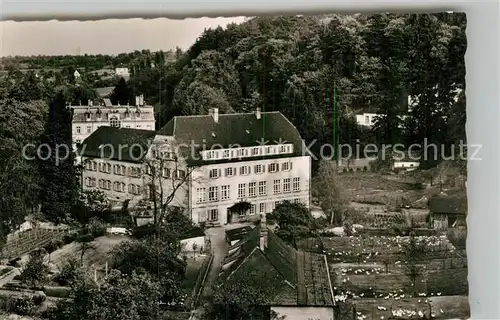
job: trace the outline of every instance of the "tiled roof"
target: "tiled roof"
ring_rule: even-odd
[[[150,144],[156,135],[155,131],[126,128],[119,128],[102,126],[92,133],[88,138],[84,140],[80,148],[81,155],[85,157],[98,158],[103,158],[137,163],[141,162]],[[119,151],[121,147],[121,152]]]
[[[299,132],[291,122],[280,112],[261,112],[261,118],[257,119],[255,113],[230,114],[219,114],[217,124],[211,115],[191,116],[181,116],[175,117],[168,122],[158,133],[162,135],[174,136],[176,143],[190,145],[195,144],[195,151],[201,151],[203,145],[207,149],[218,147],[227,148],[234,144],[244,147],[259,146],[261,141],[267,142],[266,145],[275,145],[280,143],[292,143],[294,146],[294,151],[296,155],[302,155],[302,139]],[[194,159],[190,161],[194,164]]]
[[[248,233],[242,243],[241,249],[232,256],[227,258],[222,264],[233,262],[230,268],[222,276],[228,281],[240,281],[237,279],[249,276],[263,278],[261,283],[281,289],[274,296],[269,298],[272,305],[307,306],[334,306],[334,301],[332,295],[332,288],[328,273],[328,269],[323,255],[300,251],[296,250],[287,244],[271,231],[267,231],[267,245],[264,251],[259,249],[260,227],[256,227]]]
[[[440,195],[436,195],[429,200],[429,208],[430,212],[434,213],[449,214],[465,214],[467,210],[467,201],[465,196],[458,196],[448,197]]]

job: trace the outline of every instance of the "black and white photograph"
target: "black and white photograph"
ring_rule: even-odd
[[[109,19],[90,21],[1,21],[0,80],[0,319],[63,320],[439,320],[469,319],[467,252],[467,163],[480,157],[481,145],[467,144],[465,66],[467,14],[448,11],[432,13],[374,13],[172,19]]]

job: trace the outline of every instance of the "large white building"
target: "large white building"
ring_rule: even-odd
[[[212,109],[209,115],[175,117],[156,134],[147,131],[113,128],[100,128],[86,140],[83,155],[87,170],[83,174],[84,188],[100,188],[112,199],[118,201],[130,200],[129,206],[151,199],[153,189],[151,181],[154,177],[157,193],[164,194],[160,198],[165,201],[175,188],[175,195],[168,205],[184,208],[195,223],[204,222],[226,224],[251,216],[271,212],[280,201],[300,202],[309,207],[310,199],[311,157],[303,152],[303,142],[297,129],[279,112],[257,112],[242,114],[219,114],[217,109]],[[122,149],[121,156],[118,151],[112,156],[105,150],[110,148]],[[136,145],[131,153],[131,142]],[[130,157],[136,151],[136,156]]]
[[[110,100],[107,98],[96,104],[89,100],[88,105],[84,106],[68,106],[73,110],[72,125],[73,144],[79,144],[89,136],[101,126],[108,126],[120,128],[131,128],[149,130],[155,130],[155,116],[153,106],[148,106],[144,104],[144,100],[141,95],[136,98],[136,106],[120,105],[112,105]]]

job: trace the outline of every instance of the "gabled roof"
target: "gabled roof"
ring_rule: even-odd
[[[432,197],[429,201],[429,209],[431,213],[440,214],[466,214],[467,208],[467,201],[465,196],[450,196],[450,197],[439,195],[437,195]]]
[[[232,256],[228,257],[223,264],[231,262],[231,267],[222,275],[225,280],[238,282],[240,278],[248,277],[259,278],[268,285],[279,289],[275,296],[269,298],[271,305],[294,306],[335,306],[332,286],[328,272],[328,267],[324,255],[300,251],[296,250],[287,244],[271,231],[267,231],[267,246],[263,252],[259,247],[260,227],[256,227],[246,235],[245,239],[241,243],[241,249]]]
[[[263,145],[262,140],[267,145],[275,145],[280,143],[293,143],[295,155],[302,155],[302,139],[299,132],[291,122],[280,112],[261,112],[261,118],[257,120],[256,113],[227,114],[219,114],[217,124],[211,115],[183,116],[177,116],[170,120],[158,133],[161,135],[174,136],[177,143],[188,145],[189,152],[194,143],[196,152],[202,151],[202,145],[205,149],[228,148],[232,145],[237,144],[242,147],[247,147]],[[194,164],[199,161],[192,159],[188,156],[188,162]],[[269,157],[283,157],[283,155]],[[224,163],[228,160],[222,160]]]
[[[95,158],[101,158],[131,162],[140,163],[148,150],[151,142],[154,138],[157,132],[149,130],[142,130],[127,128],[121,128],[101,126],[86,139],[85,139],[80,147],[80,155],[84,157]]]

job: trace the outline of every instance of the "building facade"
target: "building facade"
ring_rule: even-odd
[[[212,109],[210,115],[175,117],[156,134],[151,131],[113,127],[100,128],[85,140],[83,153],[84,161],[97,164],[87,165],[83,178],[84,188],[101,188],[112,201],[129,200],[131,205],[139,203],[141,197],[146,202],[152,200],[152,194],[157,194],[154,200],[170,206],[183,208],[195,223],[226,224],[272,212],[278,203],[287,200],[310,206],[310,189],[311,159],[308,154],[303,154],[302,140],[296,128],[279,112],[236,114],[218,114],[218,109]],[[129,150],[130,142],[143,146],[139,157],[133,159],[128,155],[114,153],[112,158],[103,159],[103,146],[111,145],[115,149]],[[98,181],[104,179],[103,175],[115,175],[115,166],[119,177],[109,178],[103,188]],[[133,167],[140,171],[141,177],[122,175]],[[142,189],[128,187],[142,182]],[[107,171],[93,170],[104,165]]]
[[[102,102],[95,105],[90,100],[87,106],[68,106],[73,110],[72,125],[73,144],[79,144],[82,142],[101,126],[107,126],[121,128],[132,128],[144,130],[155,130],[155,116],[153,106],[144,105],[143,97],[136,97],[136,106],[130,106],[112,105],[109,99],[103,99]]]

